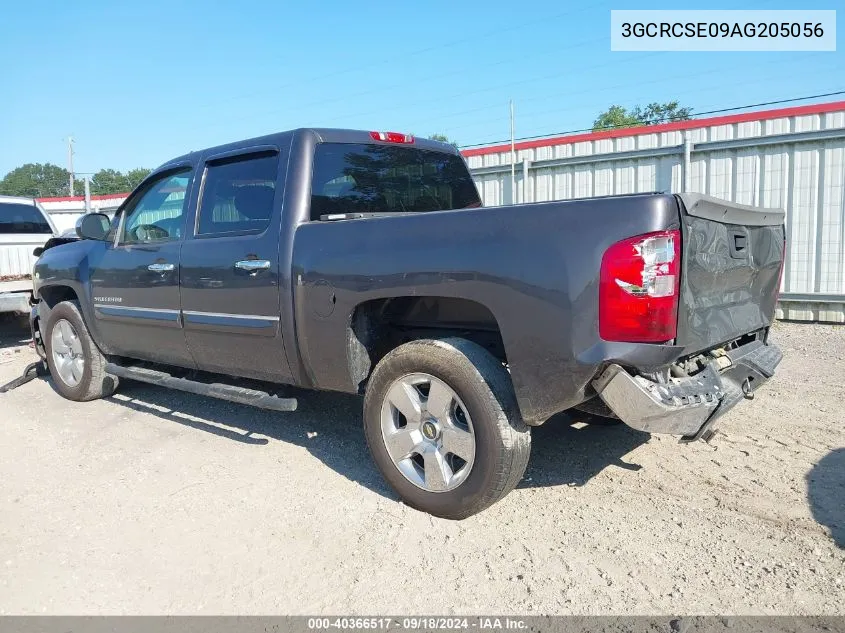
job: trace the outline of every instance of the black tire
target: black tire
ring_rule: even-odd
[[[47,362],[56,390],[67,399],[75,401],[89,401],[108,396],[114,393],[118,385],[118,378],[105,372],[106,359],[95,344],[82,317],[78,303],[74,301],[64,301],[57,304],[49,313],[42,335],[47,354]],[[52,350],[52,339],[53,329],[60,318],[68,321],[75,329],[82,347],[84,366],[81,377],[76,385],[68,385],[62,378],[55,365]]]
[[[364,402],[364,420],[365,436],[375,463],[388,483],[409,506],[442,518],[462,519],[482,511],[508,494],[523,477],[530,454],[530,429],[521,418],[509,374],[499,361],[479,345],[461,338],[413,340],[394,349],[376,365],[369,381]],[[476,450],[473,465],[465,480],[454,489],[442,492],[430,492],[414,485],[400,472],[387,451],[381,429],[381,408],[388,391],[395,380],[412,373],[426,373],[443,381],[455,392],[463,403],[472,421]]]

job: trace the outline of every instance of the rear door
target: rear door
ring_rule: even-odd
[[[94,312],[100,338],[110,352],[119,355],[188,367],[194,364],[181,328],[179,293],[179,259],[187,208],[191,195],[193,170],[189,164],[175,167],[152,178],[133,194],[120,210],[114,238],[89,257],[90,274]]]
[[[279,239],[285,168],[287,164],[287,148],[259,146],[206,157],[199,200],[189,236],[182,250],[181,306],[185,333],[189,347],[199,367],[204,370],[281,382],[289,382],[291,375],[285,354],[280,325],[279,256]]]
[[[683,262],[677,341],[689,351],[704,350],[768,326],[774,319],[784,255],[784,214],[783,210],[749,207],[698,194],[679,194],[682,222]]]

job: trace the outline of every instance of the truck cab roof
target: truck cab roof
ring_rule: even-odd
[[[245,148],[266,145],[270,146],[279,144],[284,141],[289,141],[291,136],[312,134],[317,142],[348,143],[375,143],[380,142],[373,139],[371,131],[337,128],[299,128],[246,139],[192,151],[172,159],[161,165],[155,172],[167,169],[175,165],[193,161],[198,156],[202,154],[220,154]],[[411,135],[407,135],[413,140],[408,145],[415,148],[454,154],[459,154],[458,149],[452,144]]]

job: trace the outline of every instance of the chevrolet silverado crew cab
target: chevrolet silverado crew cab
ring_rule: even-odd
[[[32,296],[32,270],[36,259],[33,253],[35,249],[41,247],[56,234],[56,229],[48,215],[34,199],[0,195],[0,313],[14,313],[25,315],[31,311],[30,300]]]
[[[79,240],[46,249],[35,266],[35,305],[31,315],[33,337],[60,394],[83,402],[110,395],[124,377],[281,411],[296,409],[283,385],[363,394],[364,432],[374,460],[385,479],[409,505],[448,519],[468,517],[505,496],[522,478],[530,453],[530,429],[562,411],[578,407],[598,410],[644,432],[707,439],[721,416],[771,377],[782,354],[767,340],[777,298],[784,251],[783,211],[746,207],[697,195],[644,194],[484,208],[464,161],[453,146],[396,133],[303,128],[190,153],[158,167],[127,199],[113,219],[91,213],[78,223]]]

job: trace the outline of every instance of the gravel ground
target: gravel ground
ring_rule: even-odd
[[[534,431],[532,460],[521,486],[493,508],[460,523],[436,519],[400,504],[372,466],[361,434],[360,399],[336,394],[304,394],[296,414],[275,414],[126,381],[113,398],[85,404],[64,401],[40,378],[0,398],[0,614],[329,614],[616,613],[845,614],[845,327],[778,323],[773,336],[786,352],[777,377],[726,417],[713,444],[679,445],[672,437],[650,437],[621,426],[589,424],[590,418],[559,416]],[[17,376],[36,356],[25,344],[27,332],[8,323],[0,331],[0,384]]]

